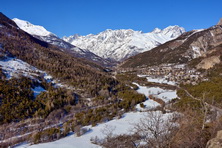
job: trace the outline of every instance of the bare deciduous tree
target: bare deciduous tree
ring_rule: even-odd
[[[205,126],[205,124],[207,116],[208,109],[207,104],[205,101],[206,96],[205,98],[206,94],[204,93],[203,92],[203,97],[200,101],[201,106],[202,106],[203,120],[202,126],[202,130],[204,130]]]
[[[161,148],[170,146],[171,138],[173,137],[173,133],[176,131],[177,127],[175,123],[170,121],[173,119],[173,116],[167,115],[164,116],[161,112],[157,111],[156,112],[152,111],[153,112],[147,112],[144,114],[144,118],[141,118],[140,122],[134,125],[134,132],[139,135],[140,135],[141,138],[141,142],[145,142],[148,146],[153,147]]]
[[[105,135],[106,142],[107,140],[108,142],[110,138],[111,139],[114,135],[113,131],[114,132],[116,128],[115,126],[110,126],[112,125],[108,126],[106,123],[104,127],[101,131],[103,135]]]
[[[77,137],[81,136],[80,130],[81,132],[81,127],[82,126],[78,125],[76,127],[75,125],[74,132],[75,132]]]

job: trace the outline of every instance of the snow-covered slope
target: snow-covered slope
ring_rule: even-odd
[[[34,25],[27,21],[21,20],[17,18],[13,18],[15,19],[12,19],[17,25],[19,28],[37,38],[48,43],[55,45],[58,47],[62,48],[61,50],[65,52],[67,52],[74,55],[76,57],[84,58],[102,65],[108,66],[106,65],[112,65],[109,61],[105,60],[86,49],[82,49],[71,44],[61,39],[54,34],[46,30],[43,26],[35,25]]]
[[[48,35],[57,36],[52,33],[46,30],[43,26],[35,25],[34,25],[27,21],[21,20],[17,18],[14,18],[13,20],[18,26],[20,28],[28,33],[32,35],[43,36],[50,36]]]
[[[0,66],[4,73],[8,79],[12,77],[16,77],[21,75],[26,77],[30,77],[32,78],[34,76],[38,76],[41,71],[25,62],[19,59],[15,58],[10,58],[8,57],[3,60],[0,60]]]
[[[12,19],[17,25],[19,28],[35,37],[46,42],[57,46],[63,48],[68,49],[76,47],[66,42],[58,37],[54,34],[46,30],[43,26],[35,25],[34,25],[27,21],[21,20],[17,18],[13,18],[15,19]],[[75,50],[77,49],[72,49]]]
[[[125,29],[117,30],[111,30],[109,29],[96,35],[90,34],[86,36],[80,36],[76,35],[68,37],[63,37],[63,41],[64,40],[74,45],[83,49],[87,49],[101,57],[114,60],[119,61],[139,53],[147,51],[153,48],[170,40],[174,39],[179,36],[186,31],[185,30],[185,29],[181,27],[177,26],[170,26],[162,30],[158,28],[154,29],[153,31],[148,33],[144,33],[140,31],[135,31],[130,29],[126,30]]]
[[[3,58],[5,59],[0,59],[0,69],[2,70],[6,77],[6,79],[16,78],[22,76],[37,80],[41,77],[45,79],[47,83],[51,82],[54,87],[64,87],[68,89],[69,89],[69,86],[66,85],[61,83],[59,79],[55,79],[50,75],[47,72],[40,70],[24,61],[16,58],[8,57],[7,56]],[[45,89],[40,86],[36,86],[33,90],[34,92],[34,96],[36,96],[41,93]]]

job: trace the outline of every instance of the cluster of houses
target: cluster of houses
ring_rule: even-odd
[[[195,69],[191,69],[189,68],[185,65],[180,64],[182,65],[163,64],[165,65],[155,66],[146,67],[142,68],[126,69],[119,70],[120,73],[128,71],[135,72],[138,74],[147,75],[153,77],[164,77],[166,80],[175,82],[178,84],[190,84],[195,85],[202,81],[206,81],[208,79],[204,78],[204,74],[203,74]]]

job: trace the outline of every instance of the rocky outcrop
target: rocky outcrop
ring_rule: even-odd
[[[209,57],[202,60],[196,67],[198,69],[207,69],[211,68],[216,64],[220,63],[220,56],[211,56],[213,57]]]
[[[217,25],[222,25],[222,18],[221,18]]]
[[[222,130],[217,132],[217,136],[214,138],[208,141],[207,144],[206,148],[222,148]]]

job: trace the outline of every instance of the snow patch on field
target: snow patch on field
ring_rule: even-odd
[[[168,102],[172,100],[173,99],[178,97],[176,93],[176,91],[171,90],[167,90],[169,91],[166,91],[162,93],[161,93],[158,95],[156,96],[161,99],[165,102]]]
[[[155,108],[156,107],[161,105],[155,101],[152,100],[148,98],[149,96],[150,95],[151,95],[158,98],[163,100],[166,103],[172,100],[173,99],[178,97],[176,93],[176,90],[173,90],[163,89],[159,87],[152,87],[142,86],[136,83],[132,83],[136,85],[137,85],[138,89],[137,90],[138,93],[143,94],[147,97],[147,100],[142,103],[145,105],[145,108],[142,108],[139,103],[138,105],[137,103],[136,108],[137,110],[142,111],[149,109]],[[153,78],[151,79],[145,75],[137,75],[140,77],[146,77],[149,82],[150,80],[157,83],[163,83],[168,84],[175,85],[175,83],[171,81],[167,81],[163,78],[156,78],[158,79]]]
[[[150,82],[160,83],[164,84],[175,85],[175,82],[166,80],[166,78],[162,77],[157,77],[155,78],[150,76],[144,75],[138,75],[138,77],[146,77],[147,81]]]
[[[164,90],[158,87],[152,87],[142,86],[136,83],[132,83],[138,87],[137,92],[141,94],[143,94],[147,97],[151,94],[157,94],[163,92]]]
[[[136,109],[139,111],[145,111],[149,109],[155,108],[156,107],[161,105],[155,101],[154,101],[150,99],[147,100],[142,103],[146,106],[143,108],[139,105],[141,104],[137,104],[136,107]]]

